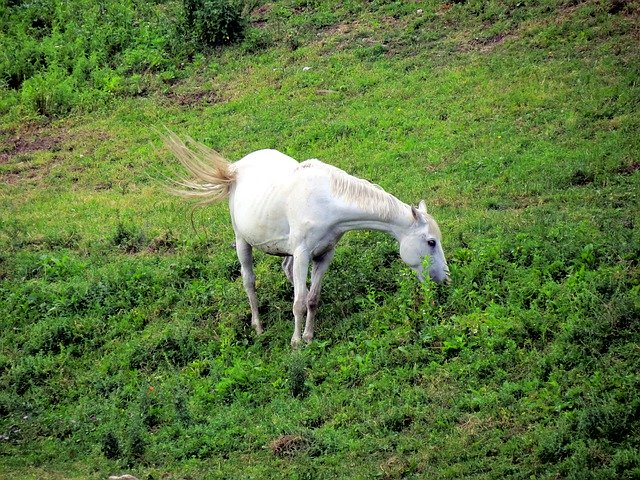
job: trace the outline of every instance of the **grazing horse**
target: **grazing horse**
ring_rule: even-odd
[[[259,315],[253,268],[252,248],[257,248],[267,253],[284,257],[282,264],[285,275],[294,287],[293,311],[295,323],[291,345],[297,348],[304,339],[307,343],[312,340],[322,278],[334,255],[336,244],[346,231],[363,229],[387,232],[399,241],[401,259],[416,272],[419,280],[423,281],[423,258],[429,256],[429,275],[436,283],[449,283],[449,272],[441,243],[441,234],[436,222],[427,212],[423,201],[416,207],[409,206],[377,186],[315,159],[300,162],[275,150],[260,150],[249,154],[235,163],[230,163],[213,150],[190,139],[185,143],[169,132],[163,140],[193,178],[176,181],[175,193],[188,198],[200,199],[202,205],[228,199],[243,282],[251,307],[252,325],[259,335],[263,330]],[[307,278],[311,263],[311,286],[307,288]],[[304,333],[301,328],[306,314]]]

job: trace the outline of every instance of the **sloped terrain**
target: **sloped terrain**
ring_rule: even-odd
[[[0,476],[27,478],[103,478],[125,472],[144,478],[633,478],[640,476],[640,349],[639,124],[640,74],[638,1],[458,2],[260,2],[244,5],[242,41],[200,49],[192,36],[181,43],[180,11],[190,2],[108,2],[83,20],[61,2],[7,2],[1,40],[27,59],[20,70],[13,57],[2,60],[0,178]],[[315,342],[297,352],[290,350],[292,293],[276,258],[257,254],[258,295],[267,332],[258,338],[252,332],[226,205],[196,210],[165,192],[165,178],[178,170],[157,134],[164,127],[204,142],[233,160],[259,148],[276,148],[298,159],[319,158],[382,186],[408,204],[423,199],[440,225],[453,279],[451,286],[421,285],[401,262],[393,239],[377,233],[355,232],[344,237],[324,283]],[[60,43],[84,28],[96,32],[94,44]]]

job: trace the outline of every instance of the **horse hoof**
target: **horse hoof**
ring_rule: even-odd
[[[256,322],[252,320],[251,325],[254,329],[257,335],[261,335],[262,334],[264,330],[263,329],[262,323],[259,321]]]
[[[293,349],[299,349],[301,345],[303,339],[294,337],[291,340],[291,345]]]

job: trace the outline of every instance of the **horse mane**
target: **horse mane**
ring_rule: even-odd
[[[424,214],[428,224],[429,224],[429,231],[433,233],[433,235],[435,235],[438,240],[442,240],[441,230],[440,230],[439,226],[435,220],[430,214],[426,213],[427,214]]]
[[[407,205],[402,202],[394,196],[386,191],[381,187],[366,180],[351,175],[338,168],[315,159],[306,161],[300,165],[304,168],[314,166],[323,167],[329,175],[330,183],[332,191],[335,196],[343,199],[348,202],[353,204],[367,212],[380,216],[383,220],[388,220],[394,217],[406,214]]]

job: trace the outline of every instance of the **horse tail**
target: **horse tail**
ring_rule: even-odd
[[[186,198],[200,200],[199,205],[206,205],[226,199],[229,195],[230,189],[236,178],[236,173],[231,163],[224,158],[217,152],[189,137],[184,142],[171,131],[163,136],[164,143],[187,170],[191,177],[173,180],[173,185],[168,188],[174,194]]]

